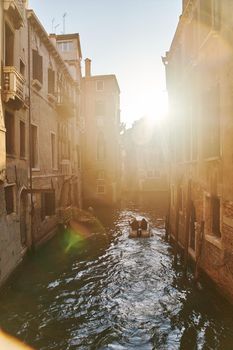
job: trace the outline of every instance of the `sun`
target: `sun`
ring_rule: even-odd
[[[167,118],[168,112],[168,101],[167,92],[165,91],[159,91],[154,94],[152,93],[149,97],[147,101],[146,110],[147,108],[145,115],[148,120],[148,122],[152,124],[163,121]]]
[[[146,90],[135,91],[135,89],[132,94],[126,96],[122,96],[121,101],[121,105],[124,123],[125,121],[128,126],[132,125],[135,120],[142,118],[146,118],[148,121],[148,123],[152,125],[156,123],[160,123],[161,121],[166,120],[168,113],[168,101],[167,92],[163,90],[156,90],[151,87]]]

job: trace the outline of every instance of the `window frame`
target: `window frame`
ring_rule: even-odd
[[[53,170],[57,170],[57,154],[56,139],[57,139],[56,137],[56,133],[52,131],[50,133],[51,154],[51,166]],[[53,143],[53,139],[54,141],[54,146]],[[54,140],[53,138],[54,136]]]
[[[204,204],[203,208],[204,220],[205,223],[204,228],[204,234],[205,240],[206,240],[220,249],[222,248],[222,243],[221,245],[222,239],[222,215],[221,196],[220,196],[215,195],[219,198],[220,202],[220,228],[221,236],[216,236],[212,230],[212,217],[211,198],[214,196],[208,192],[204,192]]]
[[[37,124],[31,123],[30,127],[31,129],[30,131],[31,135],[31,141],[33,141],[32,139],[32,127],[35,127],[37,131],[37,163],[35,167],[34,168],[32,163],[31,166],[33,171],[40,171],[40,167],[39,150],[39,128]],[[31,154],[31,160],[32,158],[32,153]],[[32,152],[32,150],[31,148],[30,152]],[[31,146],[32,148],[32,143]]]
[[[21,56],[20,58],[20,73],[24,78],[26,75],[26,66],[25,62],[22,58]],[[23,72],[22,70],[23,68]]]
[[[32,49],[32,79],[39,82],[42,87],[43,84],[43,56],[39,54],[38,50]]]
[[[97,192],[98,196],[100,194],[106,194],[106,185],[104,184],[97,184]],[[103,191],[99,191],[100,188],[103,188]]]
[[[105,161],[106,159],[106,144],[104,134],[102,132],[98,135],[97,139],[96,146],[96,160],[99,161]]]
[[[55,215],[56,215],[56,199],[55,190],[52,190],[48,192],[41,192],[41,202],[40,213],[41,221],[44,221],[47,217],[51,217]],[[52,207],[49,207],[50,202],[51,200],[53,201],[52,203]],[[49,200],[48,196],[52,196],[51,195],[54,197],[52,199],[50,198]],[[46,197],[47,196],[47,199]]]
[[[15,134],[16,136],[16,121],[15,114],[7,110],[5,110],[4,116],[5,121],[6,135],[6,152],[7,156],[11,156],[15,157],[16,153]],[[9,121],[10,118],[12,118],[12,123],[13,127],[12,128],[11,135],[9,135],[9,127],[7,130],[7,128]],[[9,148],[9,143],[11,144],[10,149]]]
[[[97,180],[105,180],[105,170],[103,169],[99,169],[97,172]]]
[[[48,87],[48,94],[54,96],[55,96],[56,92],[55,94],[56,88],[56,81],[55,77],[56,77],[55,71],[51,68],[49,67],[47,71],[48,84],[47,89]],[[51,77],[52,79],[52,80],[50,79]]]
[[[16,214],[16,184],[14,183],[8,183],[4,185],[4,191],[5,203],[6,215],[8,216],[14,214]],[[6,192],[6,188],[12,188],[12,197],[13,195],[12,201],[13,199],[12,207],[13,207],[11,212],[8,212],[7,209],[7,205]]]
[[[15,40],[15,34],[14,30],[8,21],[5,21],[4,24],[4,62],[5,66],[14,66],[14,58]],[[9,31],[9,35],[7,38],[7,31]],[[9,49],[9,53],[8,51]]]
[[[221,227],[221,201],[220,197],[216,195],[212,195],[210,198],[211,202],[210,204],[211,216],[211,234],[215,237],[219,239],[221,239],[222,234]],[[218,208],[217,219],[215,213],[216,209],[215,205],[217,204]],[[216,226],[218,226],[217,228],[216,230]],[[215,210],[214,208],[215,206]]]
[[[20,143],[20,158],[22,159],[26,159],[26,125],[25,121],[21,120],[20,119],[19,126],[19,130],[20,128],[19,132],[20,138],[19,137],[20,141],[19,139]],[[24,125],[24,139],[23,148],[24,152],[22,154],[21,146],[22,144],[21,139],[22,141],[21,135],[22,137],[21,132],[21,125]]]
[[[57,46],[59,51],[64,52],[70,52],[74,50],[74,42],[71,40],[65,40],[57,42]],[[68,49],[64,49],[67,45]]]

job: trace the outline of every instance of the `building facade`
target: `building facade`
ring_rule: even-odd
[[[183,4],[183,9],[176,32],[169,51],[163,59],[166,69],[167,83],[170,105],[170,200],[169,227],[171,235],[195,262],[197,270],[201,269],[212,279],[221,291],[228,299],[233,300],[233,166],[232,158],[233,142],[232,134],[233,124],[232,81],[233,35],[231,30],[233,23],[232,17],[233,3],[227,0],[185,0]]]
[[[83,170],[83,194],[84,204],[88,206],[97,204],[102,206],[111,205],[115,205],[118,201],[120,197],[120,144],[119,140],[120,134],[120,92],[117,80],[115,75],[103,75],[91,76],[91,60],[85,59],[85,76],[82,80],[81,90],[82,96],[82,127],[83,131],[82,152],[83,156],[82,160]]]
[[[30,103],[30,117],[31,123],[30,134],[31,164],[31,186],[30,190],[32,199],[32,239],[35,246],[39,245],[49,238],[57,229],[58,222],[68,221],[72,216],[73,208],[81,206],[80,180],[79,143],[78,126],[80,78],[81,71],[77,68],[73,71],[71,66],[63,58],[67,52],[60,49],[62,45],[67,47],[73,45],[73,54],[77,56],[79,64],[81,59],[79,37],[61,37],[53,35],[49,37],[33,11],[29,10],[28,18],[29,45],[31,94]]]
[[[72,172],[75,173],[76,179],[74,187],[75,199],[76,206],[80,208],[82,207],[82,196],[81,161],[81,101],[81,83],[82,77],[81,68],[82,54],[80,41],[80,37],[78,33],[70,34],[57,35],[51,34],[50,38],[56,47],[67,66],[75,84],[74,85],[74,103],[75,101],[74,117],[70,119],[70,132],[68,135],[69,140],[71,140],[72,149],[70,155],[70,161],[72,165]],[[64,139],[64,135],[62,132],[59,136],[59,144],[60,154],[62,154],[62,140]]]
[[[79,35],[75,34],[59,36],[53,35],[49,36],[32,10],[28,10],[27,0],[2,0],[0,4],[0,85],[1,89],[0,110],[0,284],[4,281],[19,263],[29,248],[40,246],[57,231],[58,224],[66,222],[73,216],[76,208],[80,208],[82,204],[81,187],[81,151],[80,118],[81,51]]]
[[[29,107],[28,103],[27,40],[27,24],[26,16],[27,2],[23,0],[16,0],[12,1],[4,0],[0,2],[0,64],[1,68],[0,83],[1,88],[0,111],[0,233],[0,283],[5,280],[21,260],[30,244],[30,236],[29,231],[30,223],[29,214],[27,210],[28,204],[28,197],[25,190],[28,188],[28,163],[29,159],[28,138],[29,123],[28,114]]]

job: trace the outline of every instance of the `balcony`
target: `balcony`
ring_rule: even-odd
[[[57,110],[59,114],[63,117],[68,118],[72,118],[74,115],[74,104],[71,98],[67,93],[64,93],[59,95],[58,94]]]
[[[19,73],[15,67],[11,66],[5,66],[3,69],[3,102],[11,104],[12,108],[17,110],[23,107],[25,103],[25,84],[26,82],[23,76]]]
[[[25,16],[24,18],[25,1],[23,0],[3,0],[4,8],[4,10],[8,13],[10,18],[12,19],[15,29],[20,29],[24,24]]]

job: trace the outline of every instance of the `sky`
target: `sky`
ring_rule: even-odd
[[[167,99],[165,77],[165,73],[161,58],[169,49],[181,12],[181,0],[29,0],[29,7],[33,9],[48,33],[52,32],[52,22],[54,17],[53,27],[57,25],[56,33],[60,35],[63,31],[63,14],[66,13],[65,28],[65,33],[79,33],[80,35],[83,58],[82,66],[84,71],[84,59],[88,56],[92,61],[92,74],[115,74],[121,90],[121,119],[129,128],[133,121],[145,116],[152,120],[159,119],[165,115],[167,110]]]

